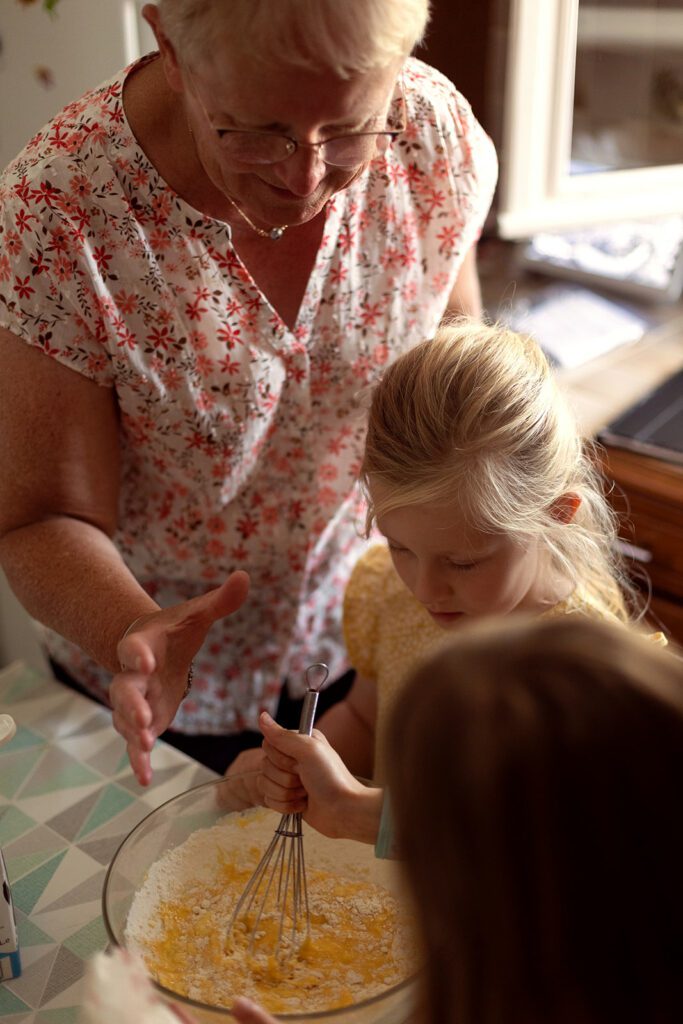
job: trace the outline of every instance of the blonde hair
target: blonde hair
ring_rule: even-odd
[[[178,54],[190,63],[209,53],[217,38],[228,41],[233,37],[240,52],[264,63],[272,62],[310,69],[332,69],[341,77],[386,67],[396,60],[406,57],[422,39],[429,15],[429,0],[159,0],[158,4],[163,28]]]
[[[460,320],[440,327],[434,339],[418,344],[389,367],[372,395],[361,477],[368,499],[368,531],[374,519],[395,508],[424,503],[448,504],[456,498],[466,522],[487,533],[512,535],[520,540],[536,538],[550,551],[554,568],[587,589],[589,596],[624,621],[628,618],[623,590],[635,606],[637,599],[616,552],[616,519],[605,498],[601,477],[590,456],[591,446],[583,441],[547,361],[536,342],[498,325],[485,325],[477,321]],[[581,501],[570,523],[559,520],[555,503],[568,493],[577,496]]]
[[[680,806],[680,783],[683,776],[683,663],[633,631],[578,615],[545,619],[519,617],[483,620],[462,630],[415,672],[393,707],[389,723],[387,773],[399,845],[425,949],[424,1000],[428,1024],[643,1024],[676,1024],[683,1019],[683,817]]]

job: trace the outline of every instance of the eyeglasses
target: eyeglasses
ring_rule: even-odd
[[[385,152],[391,144],[406,128],[404,91],[399,86],[399,97],[392,102],[392,109],[399,105],[400,117],[390,112],[387,129],[380,131],[348,133],[332,137],[316,143],[303,143],[288,135],[268,132],[233,129],[214,128],[220,144],[221,151],[230,159],[240,162],[262,165],[274,164],[289,158],[300,149],[315,149],[323,162],[331,166],[346,168],[357,166],[370,161],[379,153]],[[209,124],[210,118],[193,81],[194,93]],[[397,126],[392,128],[392,120]]]
[[[262,132],[220,128],[217,132],[223,154],[237,161],[263,165],[274,164],[287,159],[300,149],[311,149],[317,151],[322,161],[331,166],[342,167],[352,167],[369,161],[378,153],[384,152],[395,138],[401,134],[404,128],[373,132],[350,133],[333,137],[316,143],[303,143],[291,136]]]

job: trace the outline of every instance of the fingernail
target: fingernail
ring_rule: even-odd
[[[260,720],[268,724],[275,724],[275,721],[267,711],[262,711],[260,716]]]

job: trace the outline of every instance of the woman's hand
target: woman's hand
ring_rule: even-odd
[[[232,809],[252,807],[263,804],[263,766],[265,758],[264,751],[259,747],[242,751],[232,762],[225,773],[226,780],[230,781],[230,787],[226,784],[219,788],[220,793],[225,793],[226,799],[221,801],[224,806],[228,805]],[[241,803],[237,804],[238,799]]]
[[[185,691],[190,665],[213,623],[237,610],[243,603],[248,593],[249,579],[245,572],[233,572],[223,585],[199,597],[143,617],[136,623],[134,629],[120,641],[117,652],[123,669],[114,676],[109,692],[114,726],[126,741],[130,762],[137,779],[144,786],[151,781],[150,753],[156,739],[172,722]]]
[[[371,843],[375,843],[380,820],[383,794],[381,789],[367,787],[353,776],[323,734],[315,729],[310,736],[286,730],[277,724],[267,712],[262,712],[259,722],[265,738],[262,747],[264,755],[262,787],[264,805],[282,813],[302,813],[305,820],[318,831],[331,838],[352,838]]]

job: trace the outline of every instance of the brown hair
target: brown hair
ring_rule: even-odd
[[[423,665],[399,698],[390,722],[388,779],[395,806],[396,830],[427,954],[425,985],[426,1020],[434,1024],[680,1024],[683,1018],[683,663],[620,626],[574,616],[545,620],[507,619],[477,623]]]
[[[413,504],[458,502],[467,521],[481,530],[524,538],[538,537],[550,552],[555,569],[584,587],[596,602],[623,621],[629,618],[622,592],[626,592],[634,610],[639,604],[616,550],[616,520],[604,496],[602,480],[547,361],[536,342],[499,325],[489,326],[473,320],[460,320],[441,327],[434,338],[411,349],[389,367],[372,393],[361,478],[369,501],[368,530],[375,518],[395,508]],[[554,513],[554,503],[570,492],[581,500],[572,521],[564,524]]]

